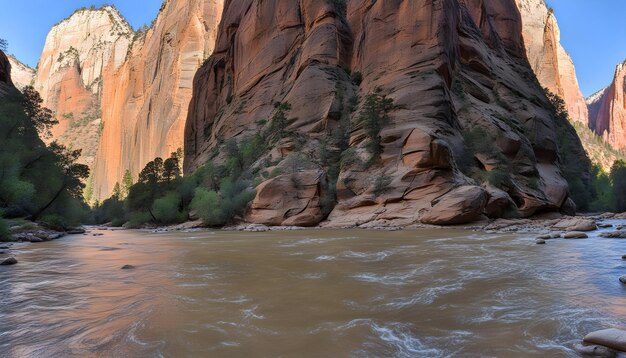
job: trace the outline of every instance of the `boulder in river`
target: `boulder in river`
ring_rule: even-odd
[[[569,218],[561,220],[553,226],[554,229],[572,231],[592,231],[597,229],[596,223],[592,220],[587,218],[573,217],[574,218]]]
[[[571,231],[564,234],[563,233],[563,238],[568,239],[583,239],[588,238],[588,235],[583,232],[577,231]]]
[[[615,358],[617,353],[617,352],[609,348],[598,345],[591,345],[577,344],[574,346],[574,350],[584,357],[603,358]]]
[[[67,231],[67,234],[71,235],[78,234],[84,234],[86,232],[84,228],[74,228]]]
[[[5,259],[0,262],[0,265],[14,265],[18,263],[17,259],[14,257],[10,257]]]
[[[626,284],[626,275],[624,275],[620,277],[619,280],[621,283]]]
[[[605,347],[616,350],[622,352],[626,352],[626,331],[613,328],[597,331],[593,332],[584,337],[583,342],[587,344],[593,345],[597,345]]]
[[[597,225],[600,228],[610,228],[614,226],[611,224],[605,223],[601,223]]]
[[[620,231],[605,232],[600,234],[601,237],[606,238],[626,238],[626,231],[624,231],[618,230]]]
[[[624,255],[622,255],[622,259],[626,259],[626,254]]]
[[[121,267],[122,270],[126,270],[135,269],[135,266],[128,264]]]
[[[546,244],[546,241],[543,239],[536,239],[535,243],[538,244]]]

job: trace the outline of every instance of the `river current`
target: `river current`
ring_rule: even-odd
[[[412,357],[576,357],[572,346],[590,331],[615,326],[626,326],[626,290],[617,279],[626,272],[626,241],[593,237],[586,240],[551,240],[545,245],[535,245],[533,236],[478,233],[458,230],[408,230],[391,232],[355,230],[304,230],[260,233],[214,231],[182,233],[152,233],[141,231],[99,231],[103,236],[77,235],[46,243],[14,245],[12,252],[20,261],[16,266],[0,267],[0,357]],[[135,269],[120,269],[130,263]]]

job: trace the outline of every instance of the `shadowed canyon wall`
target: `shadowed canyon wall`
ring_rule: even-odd
[[[338,1],[244,0],[226,2],[214,53],[196,74],[185,134],[185,172],[191,172],[209,160],[224,160],[220,145],[228,138],[242,139],[268,129],[270,119],[279,110],[276,103],[290,104],[284,138],[273,143],[271,148],[255,165],[259,168],[261,183],[246,219],[250,222],[278,225],[315,225],[327,216],[323,203],[327,192],[332,192],[337,204],[328,216],[328,225],[370,225],[419,222],[437,224],[465,223],[482,217],[527,216],[542,211],[572,211],[573,205],[559,167],[559,139],[566,138],[580,157],[586,156],[571,124],[552,117],[548,103],[528,63],[523,38],[523,22],[515,0],[348,0],[345,9]],[[366,95],[380,91],[394,102],[379,133],[381,152],[372,162],[369,151],[372,140],[358,115],[364,111]],[[329,144],[324,140],[340,130],[347,115],[349,147],[341,156],[351,153],[352,161],[342,161],[336,183],[328,181],[328,168],[319,152]],[[295,157],[301,168],[279,176],[265,175]],[[471,152],[473,134],[492,147],[488,150]],[[486,178],[506,171],[507,180],[496,185]],[[354,98],[356,111],[345,111]],[[462,169],[469,165],[478,168],[474,173]]]
[[[129,50],[119,54],[125,60],[118,66],[114,61],[103,69],[102,106],[103,129],[98,149],[93,178],[94,196],[101,199],[109,196],[116,182],[120,182],[126,170],[130,170],[135,178],[147,162],[158,156],[167,157],[183,145],[184,124],[192,91],[193,76],[205,59],[212,53],[216,34],[223,7],[223,0],[170,0],[165,3],[151,28],[137,33]]]

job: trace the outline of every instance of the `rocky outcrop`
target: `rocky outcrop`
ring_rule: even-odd
[[[564,100],[571,119],[587,126],[588,112],[586,103],[578,84],[575,68],[572,59],[560,42],[560,30],[555,16],[552,10],[548,8],[544,0],[516,0],[522,19],[522,31],[527,57],[541,85],[560,97]]]
[[[304,171],[296,173],[281,175],[266,181],[257,187],[257,194],[246,217],[246,221],[267,225],[298,226],[313,226],[319,223],[323,218],[323,214],[321,205],[326,177],[324,172],[318,171]]]
[[[551,116],[541,86],[536,83],[525,53],[520,13],[514,0],[348,0],[344,9],[341,2],[329,0],[292,2],[276,0],[227,2],[214,53],[196,75],[185,135],[185,171],[189,173],[209,160],[225,160],[219,146],[226,138],[240,139],[272,129],[272,118],[285,108],[276,103],[288,103],[287,119],[279,141],[270,141],[271,150],[256,163],[261,181],[253,207],[270,207],[277,202],[290,202],[294,190],[262,196],[273,179],[263,173],[267,163],[286,161],[296,154],[321,170],[339,172],[336,181],[329,184],[336,194],[336,206],[328,217],[329,224],[346,225],[381,222],[462,223],[480,218],[490,201],[488,182],[498,185],[498,203],[513,203],[512,214],[528,216],[538,211],[557,211],[570,204],[567,185],[559,170],[558,136],[571,140],[578,155],[585,155],[571,125]],[[359,118],[366,109],[365,98],[375,93],[394,102],[382,118],[377,139]],[[320,152],[338,149],[328,142],[344,129],[349,140],[340,165],[333,167]],[[372,143],[380,142],[380,154],[372,155]],[[486,143],[487,149],[475,151],[476,142]],[[252,222],[267,220],[248,216]]]
[[[7,55],[9,61],[11,65],[11,77],[15,87],[21,90],[25,87],[33,84],[35,74],[35,70],[17,60],[13,55]]]
[[[603,137],[606,142],[616,149],[626,149],[626,61],[616,67],[614,79],[611,85],[595,94],[588,99],[589,111],[589,125],[597,134]]]
[[[43,105],[54,112],[59,124],[52,129],[53,139],[71,148],[83,150],[82,162],[91,166],[94,160],[97,146],[100,123],[100,100],[103,72],[109,66],[115,68],[122,64],[134,32],[130,26],[114,7],[104,6],[100,8],[79,9],[66,19],[53,26],[47,36],[34,81],[34,86],[44,100]]]
[[[118,66],[117,60],[109,63],[103,68],[102,107],[103,130],[98,149],[93,180],[95,198],[105,198],[109,196],[116,182],[120,182],[127,169],[136,177],[146,163],[158,156],[167,157],[183,145],[184,124],[192,91],[192,80],[196,71],[213,50],[217,26],[221,17],[223,0],[170,0],[165,2],[151,29],[137,33],[129,50],[115,51],[113,55],[122,59]]]

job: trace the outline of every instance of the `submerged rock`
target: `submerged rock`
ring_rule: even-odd
[[[84,228],[75,228],[67,231],[67,234],[73,235],[76,234],[84,234],[86,232]]]
[[[536,239],[535,243],[538,244],[546,244],[546,241],[543,239]]]
[[[1,263],[0,261],[0,265],[14,265],[18,263],[17,259],[13,257],[11,257],[4,259]]]
[[[135,269],[135,266],[128,264],[123,266],[120,268],[123,270]]]
[[[605,358],[603,357],[610,358],[614,358],[617,352],[609,348],[597,345],[591,345],[577,344],[574,346],[574,350],[584,357]]]
[[[564,234],[563,233],[563,238],[568,239],[583,239],[588,238],[588,235],[583,232],[575,231],[571,231]]]
[[[604,238],[626,238],[626,231],[611,231],[613,232],[609,232],[601,233],[600,236]]]
[[[616,350],[622,352],[626,351],[626,331],[618,329],[612,328],[593,332],[584,337],[583,342],[587,344],[598,345]]]

